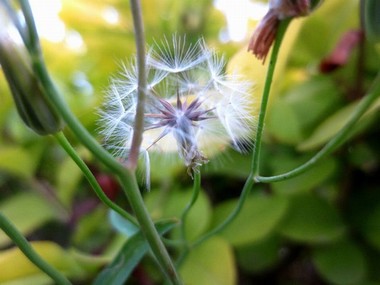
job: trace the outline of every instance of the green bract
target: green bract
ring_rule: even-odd
[[[0,4],[0,63],[6,78],[14,100],[16,104],[18,112],[26,125],[36,132],[41,135],[51,134],[59,131],[62,127],[62,122],[51,103],[47,100],[45,91],[40,81],[33,72],[32,62],[28,52],[23,42],[20,34],[6,10],[4,4]]]

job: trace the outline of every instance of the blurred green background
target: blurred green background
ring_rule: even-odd
[[[283,182],[257,185],[238,218],[228,228],[193,251],[179,270],[187,284],[199,285],[268,284],[308,284],[380,285],[380,185],[379,177],[380,143],[380,99],[357,124],[349,141],[307,173]],[[51,137],[40,137],[25,127],[18,116],[3,75],[0,72],[0,209],[35,245],[39,253],[78,284],[90,284],[102,267],[112,259],[125,241],[128,231],[123,229],[122,221],[100,204],[77,167]],[[308,18],[293,21],[286,37],[279,59],[266,125],[261,171],[263,175],[275,175],[292,169],[308,159],[339,131],[369,87],[380,67],[379,46],[361,41],[348,50],[348,57],[342,64],[327,70],[321,70],[321,63],[338,48],[347,32],[360,30],[359,0],[328,0]],[[111,75],[116,76],[122,62],[127,62],[135,52],[133,29],[128,0],[62,0],[59,8],[51,4],[39,8],[48,14],[44,27],[57,23],[58,29],[50,39],[42,38],[43,49],[48,69],[72,110],[89,131],[102,142],[97,133],[97,110],[101,104]],[[185,34],[189,42],[205,37],[207,44],[226,55],[228,73],[236,70],[256,84],[251,103],[259,105],[266,67],[245,51],[256,20],[247,21],[247,34],[242,41],[235,42],[226,40],[226,16],[209,0],[189,1],[164,0],[158,1],[142,0],[147,44],[174,33]],[[212,158],[202,170],[202,193],[190,214],[186,226],[192,241],[222,221],[235,205],[249,170],[250,156],[227,150]],[[170,162],[159,154],[152,157],[152,190],[144,193],[147,205],[154,219],[179,216],[190,196],[192,181],[181,163]],[[0,232],[0,283],[9,285],[50,284],[48,278],[27,262],[4,234]],[[119,204],[128,209],[128,204],[115,181],[92,157],[90,153],[76,142],[70,131],[64,131],[97,177],[105,192]],[[126,284],[162,284],[158,273],[149,259],[143,259]],[[235,9],[246,9],[242,1],[237,1]],[[171,238],[179,234],[173,230]]]

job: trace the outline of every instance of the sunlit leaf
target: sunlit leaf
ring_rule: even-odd
[[[25,257],[23,253],[17,248],[13,248],[4,251],[0,251],[0,283],[9,285],[12,284],[21,284],[26,285],[39,284],[41,283],[32,283],[38,280],[46,280],[46,274],[39,269]],[[70,253],[54,243],[50,242],[33,242],[31,244],[36,252],[47,262],[52,266],[66,275],[66,276],[78,278],[85,276],[85,272],[80,265]],[[44,284],[50,284],[45,282]]]
[[[192,250],[179,270],[185,284],[192,285],[204,284],[211,285],[232,285],[236,284],[236,273],[234,263],[234,259],[232,250],[226,241],[220,238],[214,237]]]
[[[34,170],[36,166],[36,163],[30,155],[27,150],[19,146],[2,146],[0,149],[0,170],[25,178],[29,178],[32,177]]]
[[[265,238],[272,233],[277,226],[286,214],[288,207],[288,200],[284,197],[275,195],[265,196],[256,194],[248,197],[241,211],[235,220],[219,234],[234,246],[241,246],[245,244],[257,242]],[[236,206],[237,200],[224,202],[216,207],[214,213],[213,226],[219,225],[233,210]]]
[[[310,150],[317,148],[324,144],[339,132],[346,123],[350,120],[352,115],[355,111],[357,107],[360,102],[354,102],[336,112],[336,113],[326,119],[324,122],[319,125],[310,137],[298,145],[298,149],[303,151]],[[378,111],[380,107],[380,99],[378,99],[368,110],[358,122],[356,125],[359,127],[363,122],[365,118],[367,118]]]
[[[1,202],[0,207],[3,214],[25,235],[30,234],[34,230],[41,226],[48,221],[57,218],[57,214],[52,206],[48,204],[46,200],[39,196],[31,192],[25,192],[13,196],[10,198]],[[9,243],[10,239],[0,230],[0,245],[4,245]]]

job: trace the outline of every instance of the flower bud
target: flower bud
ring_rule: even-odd
[[[264,62],[276,36],[278,26],[280,21],[285,19],[306,16],[324,0],[269,0],[269,10],[257,27],[250,40],[248,51],[251,51],[260,60]]]
[[[41,135],[52,134],[62,129],[62,122],[51,103],[47,100],[45,91],[41,83],[33,71],[31,58],[24,44],[20,34],[14,24],[3,3],[0,3],[0,64],[4,73],[19,114],[26,125],[36,132]]]

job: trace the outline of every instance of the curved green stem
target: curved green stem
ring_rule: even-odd
[[[373,85],[368,94],[362,100],[349,121],[338,133],[335,137],[328,142],[320,151],[309,160],[307,162],[291,171],[278,175],[269,177],[257,176],[255,177],[255,181],[265,183],[275,182],[285,180],[296,176],[310,169],[311,168],[322,159],[331,153],[335,150],[346,140],[353,128],[353,127],[373,103],[380,95],[380,72],[375,80]]]
[[[126,168],[116,160],[104,149],[96,141],[72,113],[56,88],[50,77],[42,58],[42,54],[34,54],[31,52],[34,70],[39,78],[46,91],[48,98],[71,130],[81,143],[91,151],[95,157],[112,171],[120,179],[124,191],[135,213],[141,228],[150,246],[162,269],[173,284],[178,285],[182,284],[169,255],[157,231],[145,206],[137,184],[134,171],[130,168]],[[27,13],[23,15],[30,18],[25,21],[35,27],[32,15]],[[30,36],[36,40],[39,40],[35,28],[28,30],[31,32]]]
[[[60,132],[54,135],[57,140],[62,147],[71,158],[77,165],[85,176],[94,191],[98,197],[103,203],[116,212],[121,216],[128,220],[133,224],[138,225],[138,224],[135,218],[116,204],[111,200],[107,196],[103,191],[96,179],[90,170],[85,163],[80,157],[62,132]]]
[[[30,261],[49,276],[54,280],[56,284],[61,285],[70,285],[72,284],[67,278],[45,261],[44,261],[32,247],[25,238],[6,217],[0,212],[0,227],[12,240],[19,248]]]
[[[181,222],[180,226],[181,238],[184,242],[187,240],[186,231],[185,225],[186,219],[191,209],[197,200],[198,198],[201,186],[201,175],[200,171],[195,171],[194,174],[194,180],[192,196],[190,200],[183,211],[180,218]]]
[[[201,184],[201,175],[200,171],[195,171],[194,174],[194,180],[192,196],[190,200],[183,211],[180,218],[181,222],[180,227],[180,244],[182,248],[182,251],[177,261],[176,262],[176,266],[179,267],[188,254],[190,250],[190,246],[189,246],[186,233],[186,229],[185,225],[187,216],[189,213],[191,209],[197,200],[200,192]]]
[[[253,150],[251,168],[250,173],[245,183],[237,205],[225,220],[220,224],[193,243],[192,246],[196,246],[199,245],[209,238],[220,232],[225,228],[237,217],[250,193],[255,182],[254,178],[259,170],[259,162],[264,125],[265,116],[274,73],[281,44],[291,19],[287,19],[280,22],[273,47],[267,73],[261,104],[259,117],[257,131],[255,146]]]

